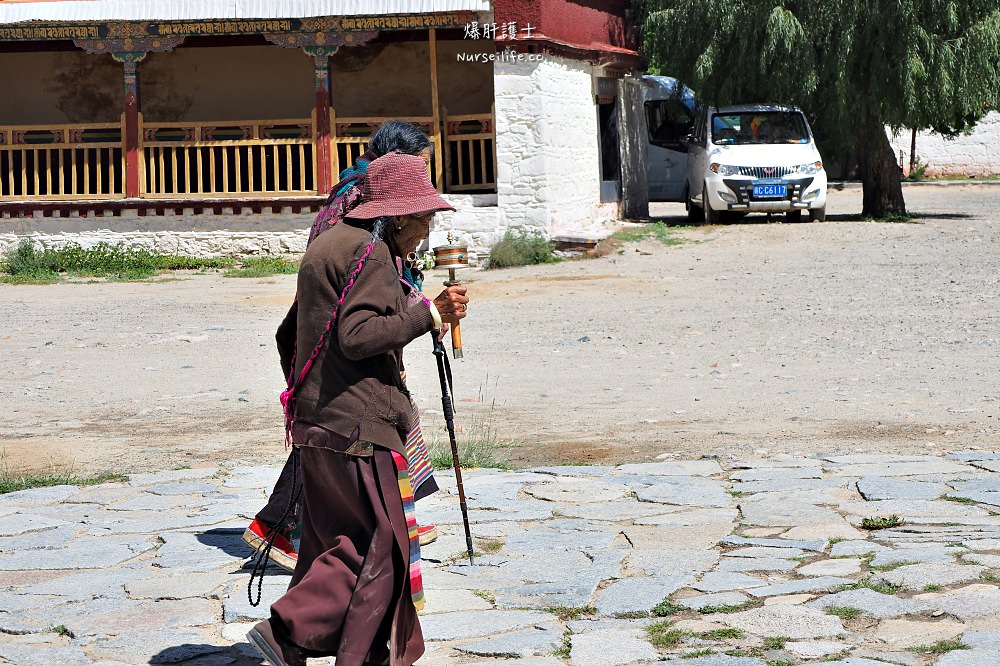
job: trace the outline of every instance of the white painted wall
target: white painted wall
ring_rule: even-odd
[[[598,129],[592,79],[598,72],[593,65],[545,54],[541,62],[509,62],[498,60],[494,66],[497,126],[499,233],[509,228],[537,231],[547,236],[602,236],[608,234],[607,207],[600,204]]]
[[[918,132],[915,152],[919,163],[927,165],[926,175],[930,177],[945,176],[973,176],[979,178],[1000,175],[1000,112],[993,111],[986,115],[971,134],[960,136],[952,140],[927,132]],[[909,130],[905,130],[895,138],[890,132],[890,138],[897,160],[902,151],[904,171],[908,172],[910,160],[911,134]]]

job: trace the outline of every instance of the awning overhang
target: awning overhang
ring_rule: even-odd
[[[489,0],[154,0],[65,0],[61,1],[0,2],[0,24],[12,24],[33,21],[57,22],[112,21],[165,21],[188,20],[301,18],[327,16],[364,16],[405,15],[456,12],[484,12],[490,9]]]

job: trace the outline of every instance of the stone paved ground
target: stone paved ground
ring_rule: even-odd
[[[972,452],[941,457],[860,455],[758,460],[710,459],[601,467],[557,467],[509,472],[482,470],[466,474],[478,556],[474,567],[460,556],[465,544],[451,478],[439,475],[444,490],[418,506],[422,521],[438,523],[443,536],[424,550],[428,607],[421,620],[429,648],[420,665],[519,663],[531,666],[645,664],[681,658],[693,666],[771,666],[818,662],[848,666],[906,665],[969,666],[1000,664],[1000,454]],[[261,607],[247,603],[247,552],[239,536],[277,475],[277,468],[231,465],[215,469],[189,469],[132,476],[129,483],[77,488],[65,486],[12,493],[0,499],[0,663],[30,666],[162,663],[207,666],[258,664],[242,635],[287,585],[287,575],[275,569],[265,579]],[[900,526],[868,531],[862,520],[894,516],[906,521]]]

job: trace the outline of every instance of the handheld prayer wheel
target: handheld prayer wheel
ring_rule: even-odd
[[[457,243],[453,235],[449,233],[447,238],[448,244],[434,248],[435,267],[449,269],[449,280],[444,283],[445,287],[460,284],[456,277],[456,270],[470,267],[468,260],[468,247]],[[457,322],[451,328],[451,334],[454,358],[458,359],[463,357],[460,326]]]

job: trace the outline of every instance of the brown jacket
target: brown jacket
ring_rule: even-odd
[[[295,394],[295,419],[319,425],[349,439],[372,443],[405,454],[405,440],[410,427],[412,408],[409,397],[402,388],[399,372],[402,348],[412,340],[431,331],[433,323],[429,308],[420,302],[409,307],[397,269],[386,244],[381,242],[375,247],[341,307],[333,333]],[[276,335],[284,372],[289,370],[293,340],[297,343],[295,377],[299,376],[306,361],[316,345],[344,288],[367,246],[371,233],[344,222],[320,235],[308,248],[301,262],[298,277],[298,298]],[[293,339],[291,321],[293,316],[296,330]]]

